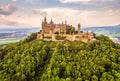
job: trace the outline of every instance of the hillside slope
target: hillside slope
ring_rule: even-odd
[[[48,41],[50,42],[39,40],[34,40],[36,34],[32,34],[34,35],[30,36],[26,39],[17,43],[4,46],[0,47],[0,81],[120,81],[120,45],[116,44],[113,43],[109,38],[102,35],[96,38],[98,40],[90,43],[84,43],[77,41],[72,42],[68,41],[60,42],[54,42]]]

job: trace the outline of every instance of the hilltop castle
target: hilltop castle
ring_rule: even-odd
[[[71,31],[73,30],[69,30],[71,26],[67,24],[66,20],[64,24],[63,22],[60,24],[56,24],[51,20],[48,24],[46,17],[44,17],[44,20],[42,22],[42,30],[41,28],[40,32],[37,33],[37,37],[38,41],[40,39],[48,40],[48,39],[53,41],[57,41],[58,40],[57,37],[60,38],[64,38],[64,40],[75,41],[75,40],[85,42],[87,43],[88,42],[95,40],[94,35],[92,32],[81,32],[80,28],[81,30],[81,26],[79,23],[78,26],[77,33],[73,32]],[[69,31],[73,33],[71,33],[67,32]]]

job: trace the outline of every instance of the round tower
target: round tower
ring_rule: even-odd
[[[79,23],[78,26],[78,34],[79,34],[81,30],[80,29],[81,25]]]

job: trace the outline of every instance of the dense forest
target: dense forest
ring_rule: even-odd
[[[66,40],[62,42],[57,41],[57,42],[48,41],[40,40],[35,40],[36,38],[36,33],[33,33],[32,35],[27,38],[16,43],[3,46],[0,47],[0,81],[120,81],[120,45],[114,43],[107,37],[103,35],[96,37],[97,40],[89,43],[85,43],[78,41],[71,42]]]

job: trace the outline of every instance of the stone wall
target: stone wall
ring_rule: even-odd
[[[37,35],[37,40],[44,39],[43,36],[44,35],[38,32]]]
[[[90,33],[86,32],[88,33],[83,33],[72,35],[68,34],[64,34],[62,35],[66,37],[66,40],[73,41],[78,40],[76,41],[81,41],[86,43],[89,42],[96,40],[94,37],[93,33]],[[56,34],[44,34],[38,33],[37,36],[38,41],[40,39],[47,39],[47,38],[52,40],[53,41],[58,41],[54,38],[58,35]]]
[[[60,28],[60,32],[66,33],[67,27],[66,25],[61,25]]]
[[[73,41],[75,40],[75,36],[73,35],[66,35],[66,40]]]
[[[44,25],[46,26],[42,27],[42,32],[45,33],[49,33],[49,34],[53,33],[53,29],[55,29],[53,27],[55,26],[49,25]]]
[[[53,32],[56,33],[56,32],[60,33],[60,27],[55,27]]]

